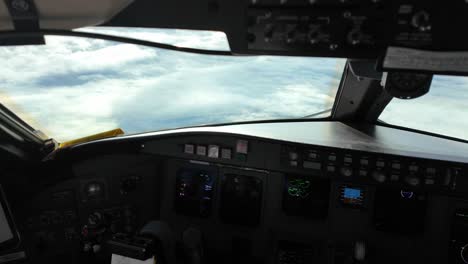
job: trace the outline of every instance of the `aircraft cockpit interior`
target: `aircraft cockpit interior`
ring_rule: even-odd
[[[0,57],[3,65],[0,74],[0,263],[147,264],[203,264],[222,263],[289,264],[404,264],[425,263],[468,264],[468,37],[463,30],[468,24],[468,0],[196,0],[1,0],[0,5]]]

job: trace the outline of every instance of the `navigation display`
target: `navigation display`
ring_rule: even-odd
[[[308,218],[325,218],[328,214],[330,183],[329,179],[323,179],[315,176],[307,175],[286,175],[283,199],[283,210],[287,215],[296,216],[300,216]]]

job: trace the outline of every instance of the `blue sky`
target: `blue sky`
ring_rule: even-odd
[[[76,138],[120,127],[127,133],[134,133],[193,125],[250,120],[301,117],[326,109],[332,106],[345,61],[341,59],[284,57],[225,57],[190,54],[119,43],[81,38],[63,37],[47,37],[47,46],[0,47],[0,57],[5,64],[0,73],[0,101],[34,126],[60,141]],[[394,100],[381,118],[388,122],[410,126],[460,137],[468,138],[468,123],[466,103],[468,98],[468,82],[465,78],[441,77],[434,80],[434,86],[428,96],[412,101]],[[180,46],[224,50],[230,50],[224,33],[178,30],[123,29],[84,29],[157,41]]]
[[[345,61],[336,59],[284,57],[247,57],[243,56],[229,57],[191,54],[99,40],[65,37],[47,37],[47,46],[31,46],[0,48],[0,58],[9,63],[0,74],[0,100],[24,119],[50,136],[63,141],[120,127],[127,133],[134,133],[194,125],[238,121],[281,118],[302,117],[331,107],[342,72]],[[223,50],[230,49],[224,33],[174,30],[148,30],[144,29],[126,30],[106,30],[107,32],[163,42],[181,46]]]

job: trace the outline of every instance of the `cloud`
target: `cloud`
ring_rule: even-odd
[[[60,141],[67,140],[120,127],[128,133],[133,133],[185,126],[234,121],[299,117],[311,114],[331,107],[344,65],[344,60],[316,58],[280,57],[227,57],[190,54],[93,39],[65,37],[47,37],[47,46],[0,47],[0,58],[8,64],[0,73],[0,100],[34,126]],[[169,43],[180,46],[225,50],[229,49],[224,33],[178,30],[120,29],[87,29],[92,31],[107,32]]]
[[[152,29],[134,28],[130,30],[123,28],[101,27],[97,28],[83,28],[76,31],[107,34],[116,36],[127,37],[144,40],[157,42],[174,45],[180,47],[207,49],[211,49],[229,51],[230,49],[225,33],[222,32],[212,31],[184,30],[180,29],[173,30],[161,29]]]
[[[440,134],[464,139],[468,139],[468,120],[467,116],[468,88],[468,77],[444,76],[435,76],[429,93],[422,97],[410,100],[393,99],[382,114],[380,119],[388,123]]]

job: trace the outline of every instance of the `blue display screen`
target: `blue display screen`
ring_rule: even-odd
[[[344,198],[347,199],[359,199],[361,195],[361,189],[347,188],[348,187],[344,188]]]

